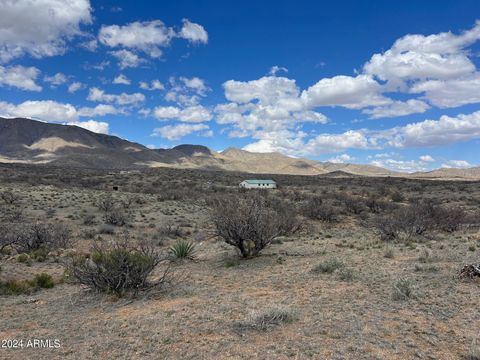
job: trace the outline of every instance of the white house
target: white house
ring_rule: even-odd
[[[263,180],[252,179],[248,180],[244,180],[238,185],[243,188],[250,189],[272,189],[277,188],[277,185],[275,181],[271,180]]]

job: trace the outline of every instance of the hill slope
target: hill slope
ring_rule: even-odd
[[[114,136],[98,134],[76,126],[53,124],[22,118],[10,119],[0,118],[0,162],[43,164],[72,167],[84,167],[102,169],[127,169],[147,167],[167,167],[207,169],[272,174],[316,175],[331,174],[335,176],[351,175],[372,176],[398,176],[426,178],[480,179],[480,168],[462,169],[440,169],[424,173],[404,174],[369,165],[329,163],[291,157],[278,153],[254,153],[234,148],[229,148],[221,152],[216,152],[204,146],[187,144],[177,146],[171,149],[150,149],[140,144],[131,142]]]

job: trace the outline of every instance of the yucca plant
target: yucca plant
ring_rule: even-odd
[[[195,250],[195,244],[186,240],[181,239],[183,240],[178,240],[170,247],[170,251],[176,258],[181,259],[192,259],[194,258]]]

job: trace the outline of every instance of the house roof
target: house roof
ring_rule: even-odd
[[[252,179],[244,180],[244,182],[251,184],[275,184],[277,183],[273,180],[264,180]]]

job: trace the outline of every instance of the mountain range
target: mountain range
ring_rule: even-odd
[[[95,133],[78,126],[54,124],[23,118],[8,119],[0,117],[0,163],[47,164],[66,167],[80,167],[100,169],[138,169],[148,167],[166,167],[189,168],[271,174],[350,176],[354,175],[369,176],[393,176],[427,178],[480,179],[480,167],[464,169],[440,169],[428,172],[420,172],[411,174],[401,173],[370,165],[349,164],[325,162],[290,157],[279,153],[254,153],[235,148],[228,148],[221,152],[216,152],[204,146],[187,144],[168,149],[150,149],[142,145],[113,136]]]

